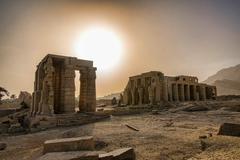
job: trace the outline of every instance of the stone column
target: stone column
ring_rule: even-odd
[[[195,100],[197,100],[197,96],[196,85],[193,85],[193,100],[197,101]]]
[[[87,86],[88,74],[86,69],[83,69],[79,71],[80,73],[80,89],[79,104],[79,110],[80,112],[84,112],[86,110],[85,108],[87,100],[86,101],[87,95]]]
[[[169,101],[173,101],[172,87],[172,86],[171,82],[168,86],[168,89]]]
[[[205,86],[201,86],[200,89],[200,99],[204,101],[206,100],[206,90]]]
[[[65,67],[64,78],[64,88],[63,86],[64,92],[63,91],[64,95],[64,105],[63,112],[66,113],[74,113],[75,111],[75,80],[74,82],[75,78],[75,72],[74,68],[70,65],[68,65]]]
[[[143,101],[143,89],[144,88],[140,87],[138,88],[139,100],[138,104],[141,105]]]
[[[163,82],[163,95],[162,93],[163,99],[164,101],[168,101],[168,91],[167,82],[165,79]]]
[[[132,102],[131,100],[132,105],[135,105],[135,94],[134,93],[135,89],[133,89],[131,90]]]
[[[96,108],[96,84],[95,86],[96,75],[95,70],[96,72],[96,68],[87,68],[85,69],[81,69],[80,72],[80,91],[79,108],[80,112],[95,112]]]
[[[177,84],[173,84],[173,93],[174,101],[179,101],[178,88]]]
[[[87,71],[89,71],[88,80],[88,90],[87,105],[88,108],[86,109],[90,112],[95,112],[96,110],[96,82],[95,84],[96,78],[96,68],[91,68]]]
[[[154,87],[151,86],[151,84],[148,88],[149,98],[149,104],[152,105],[154,104]]]
[[[186,96],[185,94],[186,99],[184,100],[189,101],[190,99],[190,89],[189,85],[186,85]]]
[[[180,84],[180,99],[181,101],[185,101],[184,90],[184,84]]]

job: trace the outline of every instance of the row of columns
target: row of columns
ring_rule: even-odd
[[[168,86],[168,100],[171,101],[186,101],[197,100],[195,101],[202,100],[206,100],[206,86],[197,85],[181,84],[177,83],[173,83]]]

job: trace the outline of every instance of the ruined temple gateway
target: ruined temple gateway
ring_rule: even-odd
[[[130,105],[145,104],[156,104],[162,101],[194,101],[215,99],[217,94],[216,87],[201,83],[198,83],[198,78],[190,76],[178,76],[174,77],[164,76],[163,72],[154,71],[143,73],[143,74],[130,77],[127,85],[123,93],[123,102]]]
[[[80,71],[80,87],[79,110],[85,112],[94,112],[96,107],[96,91],[95,86],[96,72],[95,74],[96,69],[93,65],[92,61],[83,60],[73,57],[69,57],[57,55],[47,54],[38,65],[35,74],[34,90],[33,95],[33,100],[31,110],[31,115],[46,114],[52,114],[71,113],[75,112],[75,70]]]

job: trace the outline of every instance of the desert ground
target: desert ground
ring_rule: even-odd
[[[133,147],[136,153],[136,159],[138,160],[193,159],[191,160],[200,159],[239,159],[240,155],[240,138],[236,137],[217,135],[219,127],[223,122],[240,123],[240,111],[239,113],[240,104],[240,100],[232,100],[230,101],[223,101],[192,103],[180,103],[172,105],[170,108],[160,108],[152,112],[144,112],[140,114],[115,116],[100,122],[80,126],[57,128],[30,134],[16,135],[1,135],[0,141],[7,143],[7,148],[0,152],[0,159],[5,160],[23,160],[36,159],[42,155],[43,144],[44,140],[71,137],[93,135],[96,143],[96,150],[109,151],[122,147]],[[127,124],[133,126],[139,130],[139,131],[132,130],[125,125]],[[204,111],[200,111],[202,107],[207,107],[208,109]]]

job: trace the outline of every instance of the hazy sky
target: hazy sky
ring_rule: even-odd
[[[85,27],[93,25],[105,25],[111,28],[121,36],[125,47],[125,51],[121,63],[110,72],[97,74],[97,95],[100,96],[124,90],[129,76],[152,70],[161,71],[167,75],[194,75],[199,77],[200,81],[205,79],[219,70],[223,68],[235,65],[240,63],[240,0],[174,0],[163,1],[139,0],[111,0],[97,0],[93,1],[89,0],[82,1],[72,0],[67,1],[53,0],[24,1],[20,0],[0,0],[0,85],[6,88],[12,93],[18,93],[20,90],[33,91],[34,74],[38,62],[48,53],[53,53],[74,56],[74,49],[73,45],[78,35],[82,32]]]

